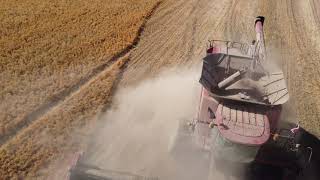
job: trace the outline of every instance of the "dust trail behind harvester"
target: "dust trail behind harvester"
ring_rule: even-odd
[[[187,155],[183,158],[183,162],[177,162],[169,152],[170,146],[173,141],[180,121],[192,120],[195,116],[199,99],[200,89],[198,81],[199,77],[199,68],[193,68],[186,70],[170,70],[162,73],[156,78],[145,81],[135,87],[131,87],[120,90],[115,96],[114,105],[103,117],[104,124],[100,124],[100,129],[97,133],[87,155],[87,163],[106,169],[128,172],[141,175],[156,177],[163,179],[202,179],[201,176],[208,176],[202,171],[209,167],[208,163],[209,158],[205,158],[200,154]]]

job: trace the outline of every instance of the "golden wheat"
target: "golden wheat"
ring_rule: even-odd
[[[70,1],[47,0],[41,1],[30,0],[6,1],[2,0],[0,8],[0,110],[0,135],[6,135],[16,128],[16,125],[25,119],[24,117],[42,104],[48,103],[61,92],[75,84],[82,78],[87,76],[93,69],[106,61],[111,57],[132,43],[145,16],[155,3],[155,0],[150,1],[146,0],[100,0],[86,1],[82,0]]]
[[[7,1],[1,0],[0,13],[0,136],[6,135],[15,130],[18,124],[31,112],[42,104],[50,102],[60,92],[71,87],[82,79],[88,76],[94,69],[107,61],[113,56],[124,49],[133,42],[146,16],[159,0],[101,0],[85,1],[81,0],[73,1],[52,1],[46,0],[42,1],[28,0]],[[124,58],[99,74],[99,75],[75,92],[62,103],[45,115],[34,121],[27,127],[22,130],[13,138],[0,147],[0,179],[15,179],[21,177],[35,177],[38,171],[66,150],[77,148],[73,142],[69,143],[70,136],[73,131],[87,125],[90,119],[109,101],[113,86],[122,66],[128,59]]]
[[[37,171],[44,165],[52,160],[57,158],[62,153],[71,149],[76,149],[78,146],[69,140],[72,133],[82,127],[89,123],[90,119],[101,110],[101,109],[109,99],[112,92],[112,89],[123,64],[128,60],[128,58],[124,58],[103,72],[97,77],[84,86],[81,90],[75,93],[65,101],[49,113],[34,122],[27,128],[22,131],[12,140],[0,148],[0,173],[3,179],[17,178],[19,176],[25,177],[28,176],[34,176]]]

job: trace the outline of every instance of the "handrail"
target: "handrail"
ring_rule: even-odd
[[[239,48],[243,54],[247,54],[249,50],[250,46],[248,43],[244,43],[235,41],[223,40],[215,39],[211,39],[213,40],[209,40],[209,47],[213,47],[215,46],[215,42],[222,42],[226,43],[227,53],[230,47],[233,48]],[[235,45],[240,45],[240,47],[239,47]]]
[[[213,40],[209,40],[209,42],[215,42],[213,41],[222,42],[231,42],[241,44],[248,44],[246,43],[239,42],[235,41],[225,40],[215,39],[211,39]]]

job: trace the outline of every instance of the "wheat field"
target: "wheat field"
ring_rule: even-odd
[[[41,1],[29,0],[23,0],[7,1],[1,0],[0,15],[0,137],[8,137],[0,142],[0,179],[15,179],[21,177],[28,177],[32,179],[38,176],[38,171],[51,161],[59,156],[63,151],[75,148],[74,144],[67,142],[71,132],[87,125],[89,121],[108,101],[121,68],[128,58],[121,59],[92,78],[85,84],[68,96],[52,110],[39,118],[30,117],[31,113],[44,104],[49,104],[57,99],[80,81],[87,78],[98,67],[107,63],[114,56],[125,49],[133,43],[143,22],[158,1],[154,0],[93,0],[89,1],[79,0],[71,1],[45,0]]]
[[[260,0],[256,1],[244,0],[164,0],[150,19],[151,13],[161,0],[59,0],[44,0],[40,1],[30,0],[0,0],[0,179],[48,179],[52,173],[57,175],[52,179],[61,179],[64,172],[58,173],[54,167],[59,167],[62,171],[68,170],[58,160],[63,159],[68,166],[68,156],[85,148],[86,140],[95,129],[91,127],[99,121],[97,116],[111,101],[118,83],[123,87],[140,82],[150,76],[155,76],[166,67],[195,64],[202,61],[208,39],[220,39],[250,42],[254,38],[253,21],[258,14],[266,16],[266,40],[268,47],[280,52],[279,62],[286,76],[292,102],[288,106],[286,117],[300,123],[302,127],[316,135],[320,135],[319,109],[320,81],[319,60],[320,38],[319,3],[315,1],[294,1]],[[128,49],[133,44],[137,46],[122,58],[114,58],[118,53]],[[147,18],[149,20],[138,44],[134,43]]]
[[[131,0],[127,1],[121,0],[104,0],[85,1],[81,0],[73,1],[40,1],[28,0],[26,1],[2,1],[0,9],[0,77],[0,96],[1,100],[0,109],[1,112],[0,117],[1,130],[0,135],[4,135],[14,129],[16,125],[22,121],[26,115],[42,104],[50,102],[60,92],[76,83],[82,78],[89,74],[93,69],[106,61],[111,57],[131,44],[135,37],[144,17],[154,4],[154,1],[140,0]]]

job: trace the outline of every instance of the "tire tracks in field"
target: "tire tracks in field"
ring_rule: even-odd
[[[165,47],[165,43],[166,45],[169,41],[170,42],[171,37],[179,34],[176,32],[171,33],[171,36],[161,36],[163,29],[155,29],[152,37],[150,38],[144,38],[149,40],[146,43],[152,44],[152,46],[147,46],[139,49],[140,51],[134,55],[134,58],[139,59],[140,59],[146,54],[150,52],[155,52],[152,56],[158,57],[165,53],[168,50],[160,47]],[[153,18],[150,22],[148,22],[149,27],[153,28],[152,24],[156,23],[160,23],[161,24],[165,27],[165,31],[168,32],[173,31],[171,30],[175,27],[170,26],[175,23],[177,27],[181,26],[184,22],[181,21],[181,19],[176,19],[172,18],[171,13],[174,13],[173,12],[179,16],[183,16],[184,12],[188,10],[188,6],[183,6],[183,0],[179,0],[177,6],[168,7],[171,8],[165,12],[165,13]],[[180,5],[181,4],[182,4],[181,8],[177,9]],[[133,61],[134,65],[135,61]]]
[[[136,47],[139,42],[141,38],[142,33],[143,33],[147,22],[154,13],[158,8],[163,1],[159,1],[151,10],[147,15],[144,20],[138,31],[136,36],[132,43],[111,58],[106,60],[106,62],[98,66],[92,70],[88,76],[82,78],[75,84],[69,88],[62,91],[50,98],[50,101],[43,104],[27,115],[16,125],[15,129],[11,131],[5,135],[0,137],[0,147],[9,141],[17,135],[21,131],[26,128],[32,123],[49,112],[62,103],[69,97],[78,91],[93,79],[109,67],[118,62],[119,59],[126,56]],[[117,84],[120,80],[124,71],[127,65],[128,61],[127,61],[124,66],[121,70],[119,77],[115,83]]]
[[[191,25],[192,30],[191,31],[191,42],[195,42],[196,37],[195,36],[197,29],[198,17],[196,13],[195,15],[196,10],[200,3],[200,1],[197,1],[196,3],[190,12],[190,15],[194,15]],[[187,61],[190,61],[192,58],[195,46],[194,43],[190,43],[190,45],[187,51],[187,53],[186,57]]]
[[[229,1],[227,5],[223,7],[223,10],[221,11],[225,11],[224,12],[222,16],[221,15],[215,28],[218,32],[219,30],[223,32],[224,32],[224,31],[226,28],[226,21],[228,18],[230,12],[232,8],[233,2],[234,1]]]
[[[277,42],[275,44],[280,43],[280,46],[275,48],[280,48],[281,63],[281,67],[284,71],[287,82],[287,86],[289,90],[294,96],[290,101],[292,102],[293,106],[297,106],[295,102],[297,100],[295,96],[297,90],[295,87],[295,83],[296,75],[295,71],[297,68],[297,62],[293,62],[296,55],[302,52],[301,47],[306,45],[301,41],[303,40],[299,34],[301,33],[298,27],[300,26],[295,13],[294,12],[294,5],[292,0],[288,0],[279,2],[281,4],[272,3],[271,7],[268,11],[271,9],[277,12],[275,16],[274,15],[275,21],[273,27],[269,29],[276,35],[276,39],[273,40]],[[292,50],[295,50],[293,54]]]
[[[224,16],[229,15],[231,6],[235,1],[231,0],[225,0],[221,1],[215,0],[167,0],[164,6],[168,7],[170,9],[164,9],[161,7],[158,12],[148,23],[148,27],[142,41],[136,51],[132,52],[132,59],[129,64],[129,68],[125,73],[123,84],[128,85],[132,83],[137,82],[145,78],[147,74],[154,75],[158,74],[156,72],[163,68],[170,66],[176,66],[180,64],[194,64],[197,60],[201,59],[205,49],[208,40],[214,38],[216,39],[224,36],[222,28],[226,26]]]
[[[292,0],[287,0],[288,10],[288,16],[293,18],[290,18],[291,24],[290,22],[291,27],[293,30],[294,35],[297,40],[298,50],[299,48],[300,52],[303,52],[303,48],[306,48],[306,43],[305,45],[303,38],[301,37],[306,37],[305,31],[306,33],[304,26],[302,31],[301,28],[296,28],[301,26],[298,22],[296,15],[294,12],[295,8],[294,4]]]
[[[292,29],[289,18],[290,16],[290,6],[288,6],[287,1],[281,1],[277,3],[270,2],[263,5],[263,7],[267,7],[267,10],[269,17],[267,15],[267,27],[266,25],[268,35],[270,35],[269,45],[268,46],[271,54],[276,50],[278,55],[274,56],[275,60],[280,61],[276,63],[280,66],[284,73],[285,77],[287,81],[287,87],[291,93],[292,91],[290,79],[291,78],[291,69],[294,68],[295,64],[290,62],[291,57],[289,58],[290,54],[287,50],[292,48],[297,43],[291,43],[296,39],[292,39],[290,33]],[[290,31],[287,33],[282,33],[286,31]],[[290,48],[286,48],[286,46],[290,46]],[[285,25],[288,24],[288,26]]]
[[[198,3],[194,0],[180,0],[172,4],[170,1],[165,2],[169,9],[163,12],[160,12],[150,20],[148,25],[149,29],[152,33],[148,32],[144,38],[145,42],[141,42],[139,49],[137,53],[133,53],[133,61],[131,61],[131,67],[136,66],[134,70],[142,67],[138,67],[143,60],[147,66],[149,58],[157,59],[159,60],[154,62],[155,66],[163,64],[159,59],[163,59],[165,57],[171,61],[175,60],[171,57],[178,56],[182,57],[187,54],[188,45],[190,42],[189,33],[190,29],[190,22],[185,20],[185,17],[190,17],[195,15],[192,14],[195,7],[194,3]],[[173,51],[175,49],[179,50],[182,46],[186,51],[181,52]],[[157,24],[161,24],[162,28],[157,28]],[[148,58],[144,57],[149,54]],[[174,41],[178,39],[177,43]]]
[[[318,10],[315,1],[311,0],[304,2],[305,4],[298,4],[303,2],[300,1],[287,0],[288,10],[288,16],[293,18],[289,18],[289,25],[292,30],[296,45],[294,50],[297,49],[297,51],[292,52],[296,58],[296,61],[288,65],[290,69],[294,70],[291,75],[293,75],[295,79],[291,79],[294,81],[295,94],[294,95],[297,101],[297,113],[300,119],[299,122],[306,128],[313,133],[317,134],[319,137],[320,130],[315,127],[320,124],[318,120],[320,116],[319,111],[320,107],[319,98],[319,84],[320,80],[319,78],[320,72],[317,67],[319,67],[319,63],[317,63],[320,56],[319,50],[317,49],[320,45],[319,39],[315,33],[318,33],[319,27],[319,21]]]
[[[237,25],[238,22],[236,21],[236,17],[235,15],[236,9],[240,1],[236,0],[231,2],[233,3],[232,4],[229,16],[227,18],[228,21],[231,22],[226,28],[225,34],[227,38],[228,37],[234,41],[238,41],[237,37],[236,36],[236,32],[234,30]]]
[[[317,28],[319,29],[320,23],[320,19],[319,15],[320,17],[320,12],[318,12],[316,7],[318,7],[319,9],[320,5],[319,1],[311,0],[309,0],[310,6],[312,10],[312,12],[314,19],[315,20],[317,25],[318,25]]]

